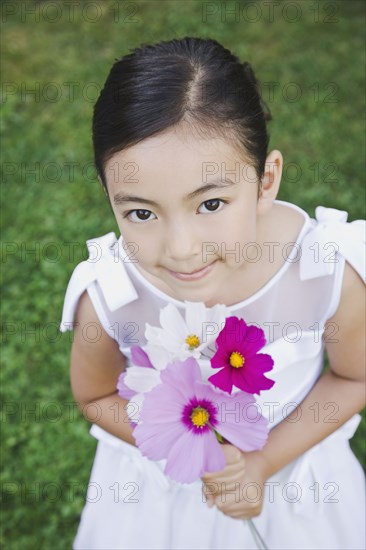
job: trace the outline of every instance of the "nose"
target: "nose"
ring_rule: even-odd
[[[201,247],[197,234],[192,224],[189,224],[180,220],[176,220],[166,228],[166,233],[164,237],[165,247],[165,256],[169,263],[169,267],[177,271],[188,271],[199,263],[199,259]]]

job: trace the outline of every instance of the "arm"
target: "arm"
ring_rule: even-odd
[[[260,515],[263,500],[253,495],[247,497],[254,499],[249,502],[232,495],[233,484],[238,482],[243,486],[254,483],[261,487],[263,497],[263,485],[267,479],[315,445],[331,434],[365,406],[365,286],[356,272],[346,263],[340,304],[336,313],[327,323],[335,323],[339,330],[336,335],[338,341],[326,343],[326,348],[329,360],[330,370],[321,376],[310,392],[297,408],[284,420],[271,430],[266,443],[261,451],[234,454],[239,449],[230,445],[223,445],[228,464],[222,472],[206,474],[202,477],[205,493],[209,495],[208,501],[209,505],[215,503],[225,514],[235,518],[242,519]],[[333,417],[337,422],[326,422],[324,418],[334,411],[325,409],[328,403],[334,403],[337,412]],[[314,413],[314,403],[319,411],[319,420]],[[226,491],[231,491],[225,497],[221,496]]]
[[[269,477],[331,434],[365,406],[365,336],[366,332],[365,321],[365,284],[353,269],[346,261],[340,304],[336,313],[326,324],[333,323],[338,327],[336,342],[330,342],[325,344],[326,349],[329,360],[330,370],[322,375],[304,400],[290,415],[270,432],[268,440],[261,453],[265,460],[265,478]],[[325,409],[328,403],[334,403],[336,413],[332,419],[338,422],[327,422],[323,419],[331,413],[333,408]],[[315,402],[319,411],[319,419],[314,413],[314,406]],[[292,422],[299,414],[299,420]],[[290,440],[292,445],[287,445]]]
[[[133,429],[129,422],[126,406],[128,401],[118,396],[116,386],[119,375],[125,370],[126,358],[120,351],[117,342],[106,333],[100,323],[87,291],[85,291],[79,300],[75,320],[74,338],[71,351],[70,378],[73,396],[84,417],[89,421],[96,424],[115,436],[135,446],[135,440],[132,435]],[[83,335],[88,334],[84,326],[91,322],[98,327],[101,337],[93,341],[91,337],[87,340]]]

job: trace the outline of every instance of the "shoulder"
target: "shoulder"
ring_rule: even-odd
[[[88,259],[81,262],[75,267],[68,284],[65,296],[60,327],[60,331],[72,330],[76,307],[83,292],[95,283],[105,302],[109,312],[113,312],[139,297],[124,267],[124,257],[120,251],[124,248],[119,246],[115,234],[111,232],[100,237],[86,241],[89,254]],[[99,313],[102,307],[99,303]]]
[[[115,351],[120,353],[117,342],[107,333],[102,324],[95,308],[87,290],[81,294],[75,309],[75,321],[73,346],[82,347],[84,351],[89,349],[91,354],[96,353],[103,353],[110,350]]]
[[[84,290],[80,296],[75,308],[75,325],[80,326],[90,323],[98,323],[100,322],[97,314],[89,295],[87,290]]]
[[[362,281],[366,281],[366,249],[365,245],[366,221],[359,219],[351,222],[347,222],[349,212],[321,206],[315,208],[315,219],[310,218],[310,224],[308,224],[308,230],[302,240],[302,253],[300,265],[300,280],[310,279],[334,274],[341,255],[360,276]],[[347,273],[346,267],[344,285],[352,274]]]

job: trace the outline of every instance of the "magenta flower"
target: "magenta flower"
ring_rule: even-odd
[[[161,383],[145,394],[142,409],[140,413],[140,423],[134,428],[133,435],[143,455],[153,460],[167,459],[164,472],[173,479],[182,483],[191,483],[207,472],[221,471],[226,465],[225,456],[217,439],[216,432],[243,451],[251,451],[261,449],[267,440],[268,433],[267,420],[259,414],[252,395],[242,392],[230,396],[203,381],[200,368],[196,360],[191,357],[183,361],[173,361],[161,373]],[[253,406],[256,412],[253,416]]]
[[[274,362],[270,355],[257,353],[266,343],[264,331],[254,325],[247,325],[244,320],[233,316],[227,318],[224,327],[217,337],[216,342],[217,351],[211,359],[211,366],[216,369],[222,369],[208,379],[212,384],[226,392],[231,393],[234,386],[246,392],[253,394],[260,394],[260,391],[269,389],[274,385],[274,381],[265,377],[263,373],[272,369]]]

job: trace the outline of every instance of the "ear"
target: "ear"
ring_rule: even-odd
[[[265,170],[261,182],[260,196],[258,200],[257,209],[258,214],[262,215],[268,212],[271,208],[275,199],[276,199],[279,189],[281,181],[283,165],[283,158],[281,152],[277,150],[273,150],[267,155],[265,166]]]

